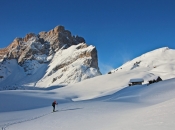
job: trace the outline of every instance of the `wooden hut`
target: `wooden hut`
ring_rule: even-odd
[[[143,85],[141,84],[145,81],[141,78],[136,78],[138,79],[130,79],[130,81],[129,86],[138,85]]]
[[[163,80],[159,77],[161,76],[159,76],[154,79],[148,81],[149,83],[150,84],[155,83]]]
[[[162,80],[159,75],[156,80],[156,82],[162,81]]]

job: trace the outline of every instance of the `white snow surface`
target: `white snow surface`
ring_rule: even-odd
[[[14,90],[0,91],[0,126],[2,130],[32,130],[59,130],[90,130],[88,129],[97,130],[114,130],[118,129],[123,130],[153,130],[157,129],[162,130],[174,130],[175,126],[174,119],[175,121],[175,113],[174,109],[175,105],[175,78],[148,85],[138,85],[129,87],[125,84],[129,81],[125,77],[129,74],[124,74],[120,76],[120,80],[117,74],[112,74],[110,75],[104,75],[89,79],[73,85],[68,85],[68,86],[50,90]],[[59,103],[56,107],[56,112],[52,113],[52,108],[51,103],[55,100]]]
[[[148,64],[154,66],[156,63],[156,68],[146,67],[141,63],[149,63],[144,58],[138,58],[123,65],[122,69],[114,73],[95,77],[82,81],[81,82],[60,87],[54,86],[38,90],[12,90],[0,91],[0,128],[3,130],[52,130],[175,130],[175,110],[174,112],[175,105],[175,78],[173,78],[174,72],[174,62],[173,58],[174,50],[162,48],[152,52],[156,52],[158,56],[157,51],[163,53],[167,52],[162,56],[168,56],[163,58],[168,63],[166,64],[161,60],[154,60],[154,64]],[[143,85],[128,86],[130,79],[136,79],[141,78],[145,80]],[[149,80],[158,76],[163,77],[163,81],[147,85]],[[56,107],[57,112],[52,112],[52,108],[51,104],[55,100],[59,103]],[[137,63],[140,67],[133,68],[133,63]],[[21,68],[16,67],[16,71],[20,71]],[[168,69],[162,70],[162,68],[166,68],[171,67]],[[143,60],[139,63],[138,63],[141,59]],[[36,73],[34,71],[30,73]]]

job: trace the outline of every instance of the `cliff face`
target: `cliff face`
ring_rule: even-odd
[[[17,38],[7,47],[3,49],[0,49],[1,64],[7,61],[12,60],[16,60],[18,65],[24,69],[24,73],[28,76],[34,75],[38,71],[36,67],[37,66],[41,67],[46,66],[44,71],[35,82],[35,87],[38,83],[38,88],[39,86],[46,87],[38,80],[40,79],[44,80],[45,79],[49,80],[49,84],[45,85],[48,87],[53,83],[60,84],[60,83],[65,84],[79,82],[82,80],[96,76],[101,74],[98,67],[98,62],[97,51],[95,47],[91,45],[90,46],[86,44],[84,38],[77,36],[72,36],[70,31],[66,30],[63,26],[56,26],[55,28],[47,32],[41,32],[37,35],[33,33],[29,33],[23,38]],[[5,82],[10,74],[5,76],[1,72],[0,75],[4,77],[0,82]],[[70,72],[77,73],[76,77],[80,79],[75,78],[73,73],[70,76]],[[74,68],[77,72],[72,72]],[[26,81],[27,84],[31,81]],[[65,77],[62,80],[61,77]],[[59,79],[59,82],[56,80]],[[66,77],[65,75],[66,72]]]
[[[26,60],[32,60],[36,59],[32,56],[40,54],[41,55],[43,54],[50,55],[54,53],[61,48],[66,45],[67,48],[71,46],[72,45],[76,45],[80,43],[85,43],[85,42],[84,38],[76,36],[72,36],[70,31],[66,30],[65,29],[63,26],[58,26],[53,29],[47,32],[41,32],[37,35],[33,34],[35,33],[31,33],[27,34],[24,38],[16,38],[7,48],[1,49],[0,50],[0,57],[1,59],[5,57],[9,59],[17,59],[18,61],[18,63],[22,63]]]

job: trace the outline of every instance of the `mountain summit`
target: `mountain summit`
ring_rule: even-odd
[[[87,45],[84,38],[77,36],[72,36],[71,32],[67,30],[62,26],[56,26],[55,28],[47,32],[41,32],[37,35],[33,33],[29,33],[23,38],[15,38],[13,42],[7,47],[0,50],[0,81],[1,83],[0,88],[8,88],[14,86],[27,86],[46,87],[62,85],[67,85],[67,84],[79,82],[85,79],[91,78],[95,76],[101,75],[99,70],[98,63],[97,51],[95,47],[91,45]]]
[[[0,58],[4,58],[5,57],[9,59],[17,59],[18,61],[18,63],[23,63],[26,59],[29,60],[36,60],[35,55],[41,55],[43,54],[50,55],[54,53],[58,50],[62,48],[63,46],[67,48],[73,45],[76,45],[80,43],[85,43],[85,42],[84,38],[77,36],[72,36],[70,31],[66,30],[65,29],[63,26],[56,26],[55,28],[47,32],[41,32],[37,35],[33,33],[31,33],[27,34],[24,38],[15,38],[13,42],[6,48],[0,50]]]
[[[175,58],[172,56],[175,55],[175,50],[167,47],[163,47],[146,53],[130,61],[129,61],[121,66],[109,72],[109,74],[112,73],[125,73],[125,72],[129,74],[130,73],[135,73],[135,77],[132,78],[143,78],[145,81],[146,82],[153,79],[158,76],[165,80],[167,79],[174,78],[175,76]],[[139,77],[138,75],[139,73],[143,73],[142,77]]]

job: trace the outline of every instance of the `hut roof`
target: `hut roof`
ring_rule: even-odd
[[[135,79],[130,79],[130,83],[135,82],[143,82],[145,81],[141,78],[137,78]]]

